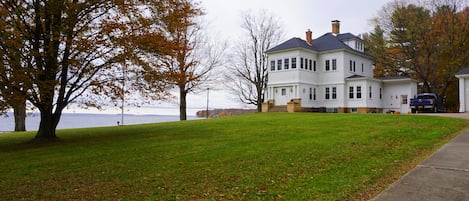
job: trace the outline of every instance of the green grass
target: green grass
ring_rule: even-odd
[[[380,115],[289,113],[262,113],[215,119],[116,127],[60,130],[56,132],[63,142],[41,145],[26,144],[35,134],[31,132],[0,135],[0,200],[216,200],[330,200],[365,199],[375,195],[462,130],[468,124],[465,120],[438,117],[409,115]]]

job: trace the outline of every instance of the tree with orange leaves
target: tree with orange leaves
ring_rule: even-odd
[[[26,115],[26,97],[19,92],[19,90],[23,90],[30,85],[30,81],[26,74],[27,74],[26,69],[28,69],[23,66],[27,63],[24,59],[23,55],[28,54],[22,46],[23,41],[11,37],[19,37],[11,30],[7,29],[0,33],[0,57],[2,62],[0,62],[0,96],[2,100],[0,103],[0,111],[4,112],[8,109],[12,108],[15,122],[14,131],[25,131],[26,129],[25,125]],[[7,11],[3,8],[0,8],[0,13],[4,13]],[[4,25],[0,27],[6,27],[5,23]]]
[[[22,96],[39,110],[41,120],[34,141],[45,141],[57,139],[56,128],[59,122],[63,111],[70,103],[77,102],[85,92],[92,92],[100,95],[115,96],[113,89],[117,89],[116,65],[124,63],[128,59],[132,59],[132,51],[128,51],[131,46],[133,36],[151,31],[155,28],[148,26],[148,6],[157,7],[157,14],[168,13],[167,6],[172,4],[173,0],[133,0],[129,1],[119,0],[88,0],[84,1],[46,0],[0,0],[1,11],[0,16],[1,31],[0,53],[3,62],[0,71],[6,77],[10,76],[4,72],[11,72],[15,76],[20,75],[26,78],[27,84],[11,84],[2,92],[3,101],[10,99],[6,94],[14,94],[14,98]],[[122,33],[122,25],[131,25],[136,33],[126,34]],[[22,54],[9,58],[16,49],[20,49]],[[84,101],[89,105],[98,105],[93,99]],[[153,25],[158,26],[163,19],[155,18]],[[20,62],[20,65],[12,65],[11,58]]]
[[[204,14],[197,6],[197,4],[190,0],[172,0],[166,6],[166,13],[160,13],[158,22],[164,22],[155,26],[160,31],[144,34],[136,39],[140,41],[137,47],[142,50],[145,54],[153,55],[156,59],[150,63],[144,71],[147,75],[143,79],[148,83],[160,82],[163,78],[167,86],[175,86],[179,92],[179,102],[180,120],[187,120],[187,94],[200,89],[203,85],[207,86],[211,82],[212,78],[211,74],[215,67],[219,66],[221,61],[222,49],[211,44],[198,21],[200,16]],[[158,12],[156,10],[151,12]]]
[[[458,90],[452,89],[448,90],[449,86],[453,88],[457,87],[457,81],[454,76],[459,71],[469,65],[469,60],[467,56],[469,52],[469,15],[467,2],[454,0],[447,1],[435,0],[429,4],[421,5],[417,3],[398,1],[391,2],[383,8],[380,17],[376,20],[377,24],[384,30],[383,35],[387,43],[385,51],[369,52],[378,58],[388,58],[384,60],[377,60],[377,66],[383,69],[391,75],[401,75],[408,76],[421,82],[419,92],[431,92],[436,93],[441,97],[440,100],[446,99],[447,107],[457,107],[457,96],[453,93]],[[376,43],[372,43],[371,46],[377,45]]]

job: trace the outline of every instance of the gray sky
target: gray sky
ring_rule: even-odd
[[[286,32],[286,39],[294,37],[299,37],[304,38],[305,33],[309,28],[313,33],[313,39],[331,31],[331,20],[341,20],[341,32],[350,32],[357,35],[372,30],[370,23],[370,19],[374,18],[381,9],[381,7],[391,0],[241,0],[233,1],[211,0],[201,0],[201,5],[205,10],[209,25],[211,31],[222,37],[227,39],[234,38],[240,33],[240,14],[244,11],[248,10],[257,11],[263,9],[273,14],[280,19]]]

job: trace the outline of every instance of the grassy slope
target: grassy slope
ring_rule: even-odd
[[[0,200],[75,200],[79,199],[94,200],[200,200],[244,200],[248,199],[325,200],[363,199],[376,194],[417,163],[457,134],[468,123],[463,120],[425,116],[403,115],[374,115],[282,113],[263,113],[216,119],[103,128],[59,130],[58,135],[63,139],[61,143],[37,146],[22,143],[32,138],[35,133],[25,133],[0,135]]]

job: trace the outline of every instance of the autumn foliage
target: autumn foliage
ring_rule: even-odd
[[[380,76],[408,76],[419,81],[419,91],[437,93],[442,99],[446,99],[446,106],[451,110],[455,110],[457,106],[457,81],[454,76],[460,70],[469,66],[469,23],[469,8],[458,1],[432,1],[432,4],[421,5],[409,2],[405,3],[395,1],[384,7],[380,15],[376,20],[376,26],[374,31],[365,35],[369,53],[376,57],[375,75]]]
[[[59,0],[0,0],[0,56],[2,60],[0,64],[0,101],[3,106],[10,106],[19,99],[26,100],[39,110],[41,119],[36,139],[40,140],[57,138],[55,131],[63,110],[71,103],[79,102],[88,106],[98,106],[102,104],[97,100],[102,96],[115,100],[123,96],[125,92],[123,84],[127,72],[133,76],[128,86],[150,89],[154,97],[160,98],[159,94],[165,92],[164,81],[166,73],[162,73],[160,58],[173,54],[174,49],[186,50],[169,34],[191,24],[187,19],[199,14],[199,10],[193,8],[194,4],[189,0],[132,0],[128,1],[100,0],[73,1]],[[150,86],[141,83],[149,77],[153,77],[155,82]],[[141,44],[153,44],[145,47]]]

